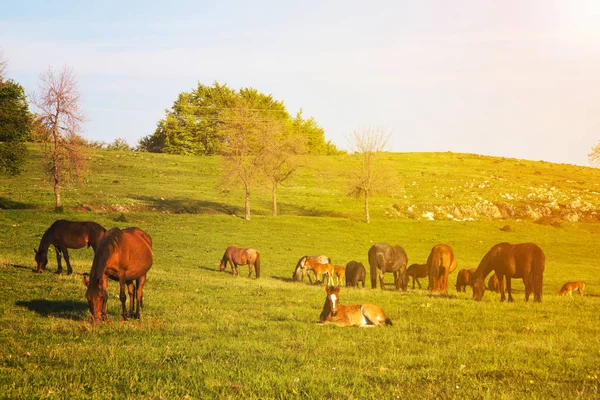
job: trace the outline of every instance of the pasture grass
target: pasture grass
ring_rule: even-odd
[[[470,203],[478,195],[489,199],[511,190],[525,196],[531,186],[556,187],[556,191],[597,204],[593,188],[600,180],[595,169],[454,154],[389,154],[387,162],[403,176],[400,195],[374,199],[372,224],[361,223],[361,205],[343,195],[344,156],[318,159],[321,170],[306,168],[281,194],[283,216],[269,217],[269,197],[259,191],[253,199],[253,220],[243,221],[237,189],[218,186],[219,159],[101,151],[89,153],[96,163],[86,185],[65,190],[65,212],[51,212],[51,189],[35,176],[36,152],[22,177],[2,179],[0,222],[0,398],[434,398],[598,398],[600,369],[600,280],[597,263],[600,225],[593,223],[563,223],[559,228],[526,221],[430,221],[386,218],[383,211],[396,202],[431,204],[447,201]],[[340,294],[342,304],[373,303],[382,306],[395,325],[377,329],[346,328],[317,324],[325,297],[324,286],[290,281],[295,264],[302,255],[328,254],[336,265],[355,260],[365,263],[369,246],[380,241],[404,246],[410,262],[424,263],[433,244],[446,243],[453,247],[461,268],[475,267],[489,248],[498,242],[536,242],[547,256],[542,304],[525,303],[522,281],[513,282],[515,303],[499,303],[499,295],[487,292],[481,302],[472,301],[469,293],[455,293],[456,272],[450,277],[449,296],[432,296],[425,290],[380,290],[343,288]],[[108,322],[92,326],[80,275],[55,275],[56,261],[52,251],[47,273],[33,274],[33,252],[46,228],[57,218],[95,221],[106,227],[138,226],[153,236],[154,264],[148,275],[141,321],[121,321],[117,283],[109,283]],[[218,271],[218,263],[227,245],[258,248],[262,261],[261,279],[246,278],[247,269],[240,266],[240,278]],[[88,272],[93,256],[91,249],[70,250],[74,272]],[[586,281],[586,296],[558,297],[557,291],[566,280]],[[477,184],[486,180],[494,183],[480,190]],[[513,228],[509,233],[499,230],[507,222]],[[94,212],[75,211],[87,204]],[[392,288],[391,274],[385,286]],[[129,211],[118,211],[117,204]]]

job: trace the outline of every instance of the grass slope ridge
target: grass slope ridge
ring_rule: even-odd
[[[391,183],[389,193],[371,198],[371,213],[374,218],[452,219],[462,220],[481,219],[521,219],[575,222],[579,220],[597,221],[600,207],[600,173],[598,169],[561,164],[452,153],[383,153],[379,165],[395,178]],[[165,213],[236,214],[243,212],[243,194],[240,187],[221,185],[221,158],[188,156],[89,149],[86,154],[92,169],[83,177],[83,184],[63,188],[63,201],[66,209],[85,211],[90,210],[101,212],[157,211]],[[353,155],[305,157],[304,166],[292,179],[279,189],[278,198],[280,215],[362,217],[362,202],[348,196],[347,177],[352,173]],[[40,148],[32,144],[32,155],[20,177],[0,177],[0,209],[50,209],[53,203],[52,187],[40,175]],[[253,215],[269,215],[271,204],[269,183],[257,182],[252,189],[251,207]]]

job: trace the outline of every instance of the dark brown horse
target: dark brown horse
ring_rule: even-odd
[[[415,289],[415,281],[420,289],[422,288],[418,279],[420,278],[424,278],[428,276],[428,264],[411,264],[407,269],[407,273],[412,279],[412,289]]]
[[[498,293],[500,292],[500,282],[495,272],[490,278],[488,281],[488,283],[487,287],[490,291]],[[503,283],[504,284],[505,283],[505,279],[504,278]]]
[[[492,271],[494,270],[500,282],[505,279],[509,302],[513,301],[511,290],[511,279],[522,279],[525,286],[525,300],[528,301],[530,294],[534,293],[534,301],[541,302],[542,297],[543,279],[543,275],[545,267],[545,256],[541,249],[536,245],[532,243],[525,243],[513,245],[506,243],[501,243],[492,247],[484,257],[480,263],[473,277],[473,299],[478,301],[482,298],[485,291],[485,287],[484,278]],[[505,285],[500,284],[501,301],[505,301]]]
[[[67,265],[67,273],[71,275],[72,269],[67,248],[78,249],[86,246],[91,248],[95,251],[100,240],[105,233],[105,229],[99,224],[92,222],[75,222],[64,220],[57,220],[48,228],[42,237],[38,249],[34,249],[35,255],[35,261],[37,265],[37,272],[42,273],[45,269],[48,262],[48,248],[53,245],[56,253],[58,268],[56,273],[60,274],[62,272],[61,253],[63,254]]]
[[[380,269],[379,277],[381,289],[384,289],[384,276],[385,272],[393,272],[394,276],[395,288],[406,291],[408,282],[408,277],[406,272],[407,260],[407,255],[404,249],[398,245],[392,246],[385,243],[376,243],[368,250],[368,257],[370,268],[372,289],[377,287],[377,269]]]
[[[470,268],[472,269],[462,269],[458,272],[457,276],[456,287],[457,292],[466,292],[466,286],[472,286],[472,277],[476,270],[475,268]]]
[[[433,247],[427,260],[429,280],[429,284],[428,288],[433,292],[439,292],[444,294],[448,294],[448,276],[457,268],[457,260],[450,246],[444,244],[440,244]]]
[[[153,262],[152,243],[151,237],[144,231],[136,227],[131,227],[126,229],[113,228],[104,235],[97,248],[90,273],[84,275],[84,283],[87,288],[86,295],[93,321],[105,321],[107,314],[108,286],[108,279],[119,281],[120,287],[120,298],[122,305],[122,316],[123,320],[140,317],[140,311],[143,304],[143,286],[146,280],[146,274]],[[128,290],[130,302],[129,313],[126,312],[126,301],[127,297],[125,291],[126,285]]]
[[[309,265],[314,268],[318,264],[331,264],[331,259],[327,256],[321,255],[316,256],[304,256],[299,259],[297,263],[294,271],[292,277],[293,281],[303,280],[305,273],[309,278],[309,280],[312,284],[312,279],[308,274],[308,270],[307,268]]]
[[[228,246],[221,260],[220,267],[220,271],[224,271],[229,261],[232,271],[232,275],[239,275],[238,269],[238,265],[248,265],[249,272],[248,277],[250,277],[254,266],[255,270],[256,279],[260,278],[260,254],[257,250],[250,248],[240,248],[233,246]]]
[[[347,287],[358,287],[358,283],[362,281],[362,287],[365,288],[366,274],[366,270],[364,266],[361,262],[351,261],[346,264],[345,277]]]
[[[350,305],[343,305],[339,303],[339,296],[340,286],[331,287],[327,284],[326,289],[327,296],[320,317],[320,323],[329,323],[344,326],[375,327],[386,325],[393,325],[391,320],[380,307],[372,304]]]

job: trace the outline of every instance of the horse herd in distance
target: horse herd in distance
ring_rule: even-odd
[[[136,227],[107,229],[94,222],[80,222],[57,220],[45,231],[35,252],[36,272],[43,273],[48,263],[48,248],[54,246],[57,259],[57,274],[62,272],[61,254],[65,259],[68,274],[72,273],[68,249],[78,249],[88,246],[95,251],[90,273],[82,273],[86,291],[86,296],[93,322],[105,321],[107,317],[108,279],[119,282],[123,321],[132,318],[139,319],[143,301],[143,289],[147,273],[153,262],[151,235]],[[508,301],[512,303],[511,279],[522,279],[525,286],[525,301],[533,294],[534,301],[541,302],[545,256],[542,250],[534,243],[511,244],[504,242],[492,247],[485,255],[477,268],[459,270],[457,275],[456,288],[458,292],[466,292],[466,286],[472,287],[474,300],[480,301],[486,289],[485,278],[493,271],[488,283],[488,289],[501,294],[500,301],[506,301],[505,288],[508,293]],[[345,267],[333,265],[329,256],[302,256],[298,261],[292,275],[292,281],[303,281],[306,274],[312,284],[311,272],[316,283],[323,283],[327,276],[326,299],[320,318],[320,322],[340,325],[373,326],[392,325],[392,321],[381,308],[373,304],[343,305],[339,303],[340,284],[344,278],[347,287],[365,287],[367,272],[362,262],[349,261]],[[393,272],[395,290],[407,291],[410,276],[414,290],[415,282],[422,288],[418,279],[428,277],[428,289],[433,293],[448,294],[448,277],[457,267],[457,259],[451,247],[445,244],[438,244],[433,247],[425,264],[412,264],[407,269],[407,254],[401,246],[377,242],[368,250],[368,258],[372,289],[376,288],[378,276],[381,289],[385,288],[384,278],[386,273]],[[238,266],[247,264],[250,278],[254,269],[256,278],[260,278],[260,253],[254,249],[229,246],[222,257],[219,269],[224,272],[229,262],[233,276],[239,275]],[[562,296],[577,290],[581,296],[586,284],[579,282],[566,282],[558,293]],[[125,307],[129,293],[129,310]]]

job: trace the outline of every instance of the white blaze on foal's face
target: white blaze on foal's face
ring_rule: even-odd
[[[332,305],[332,309],[335,309],[336,307],[337,298],[336,294],[331,294],[330,298],[331,298]]]

